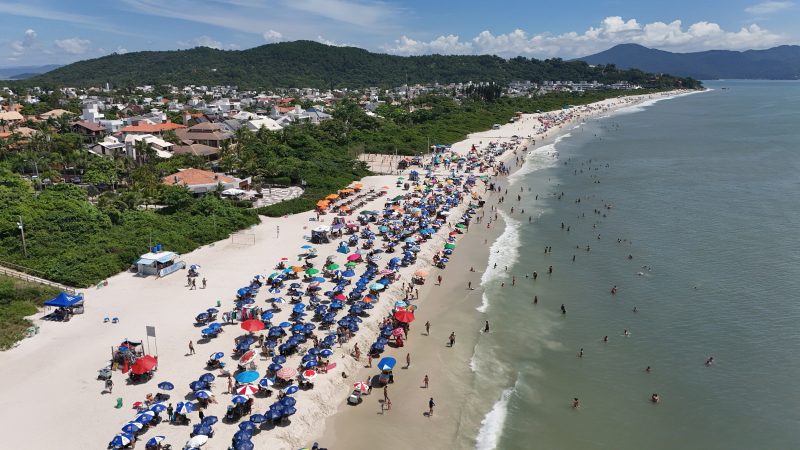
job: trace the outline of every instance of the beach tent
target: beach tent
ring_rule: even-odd
[[[72,296],[64,292],[62,292],[52,299],[49,300],[44,303],[46,306],[61,307],[65,308],[75,306],[83,301],[83,295],[81,294],[76,295]]]

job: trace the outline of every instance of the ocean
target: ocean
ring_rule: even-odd
[[[800,306],[797,301],[800,290],[800,201],[796,197],[800,183],[800,82],[718,81],[705,83],[711,91],[639,105],[579,125],[557,141],[531,152],[523,168],[502,184],[509,189],[500,212],[508,227],[491,248],[489,265],[481,280],[485,293],[479,310],[491,324],[491,332],[480,335],[471,363],[474,394],[463,411],[459,448],[494,449],[800,449],[800,357]],[[649,401],[654,392],[662,398],[659,404]],[[579,398],[580,408],[572,409],[573,398]]]

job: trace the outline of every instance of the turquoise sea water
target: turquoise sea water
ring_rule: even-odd
[[[551,146],[536,151],[510,185],[503,208],[510,226],[494,247],[490,267],[499,266],[483,275],[486,303],[482,309],[492,325],[492,333],[481,335],[473,360],[476,396],[464,412],[464,423],[481,424],[462,444],[480,449],[800,449],[800,240],[800,82],[707,82],[714,91],[666,100],[587,122]],[[651,393],[661,394],[661,404],[650,403]],[[572,397],[580,398],[581,408],[571,409]],[[712,355],[715,364],[703,364]]]

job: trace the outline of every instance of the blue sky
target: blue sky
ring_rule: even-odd
[[[530,0],[483,1],[460,0],[159,0],[0,0],[0,67],[70,62],[120,52],[190,48],[200,46],[234,50],[287,40],[307,39],[337,45],[352,45],[375,51],[406,55],[432,53],[455,54],[495,54],[503,56],[574,57],[598,52],[619,43],[633,42],[670,51],[764,48],[776,45],[800,43],[800,1],[716,0],[672,0],[668,1],[628,0],[549,2]]]

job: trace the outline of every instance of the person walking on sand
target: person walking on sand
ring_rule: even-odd
[[[438,285],[441,285],[442,281],[442,276],[440,275],[438,275],[437,278]]]
[[[207,281],[205,277],[202,280],[202,289],[206,289],[207,285]]]
[[[233,379],[231,375],[228,375],[228,393],[233,394],[234,392],[234,388]]]
[[[425,326],[426,331],[426,335],[428,335],[430,334],[429,329],[430,331],[430,322],[428,321],[426,321]]]
[[[113,392],[113,382],[111,378],[108,378],[105,383],[105,387],[107,392],[110,394]]]
[[[371,354],[368,354],[368,363],[367,367],[370,368],[372,367],[372,358]]]
[[[454,346],[456,337],[454,332],[451,332],[450,336],[449,337],[449,341],[450,347],[452,347]]]
[[[407,353],[406,358],[406,368],[409,368],[411,362],[410,353]]]
[[[188,345],[189,347],[189,354],[191,355],[195,354],[195,350],[193,344],[194,343],[190,340]]]
[[[388,396],[388,387],[389,386],[385,385],[383,390],[384,398],[384,402],[386,402],[387,401],[389,397]]]
[[[426,389],[429,387],[429,376],[426,374],[423,379],[423,384]]]
[[[432,417],[435,405],[433,398],[431,397],[429,400],[428,407],[429,405],[429,410],[428,417]]]

